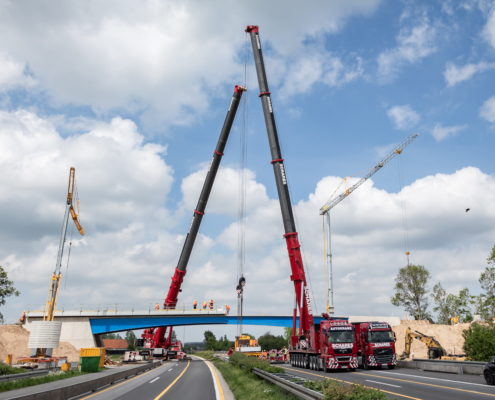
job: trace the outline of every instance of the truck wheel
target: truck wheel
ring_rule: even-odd
[[[490,371],[485,371],[484,374],[485,380],[488,385],[494,385],[495,383],[494,377],[493,376]]]
[[[395,369],[395,365],[388,365],[388,369],[392,369],[391,370]]]
[[[370,367],[367,362],[366,359],[367,358],[363,356],[362,363],[364,371],[365,370],[369,370],[370,368]]]
[[[323,370],[325,373],[329,373],[330,371],[330,370],[327,366],[327,361],[326,359],[322,359],[323,366]]]

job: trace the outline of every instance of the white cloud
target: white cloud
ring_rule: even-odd
[[[437,34],[436,28],[430,25],[425,17],[419,25],[409,28],[402,28],[399,33],[397,40],[398,44],[395,48],[387,50],[379,54],[377,61],[378,63],[378,73],[384,81],[390,81],[395,78],[400,68],[407,64],[414,64],[419,62],[424,58],[437,50],[435,42]]]
[[[441,123],[437,123],[431,132],[434,138],[438,141],[440,141],[446,138],[451,135],[455,135],[458,132],[465,129],[468,125],[459,125],[448,127],[443,127]]]
[[[0,52],[0,90],[6,90],[14,88],[18,86],[31,87],[35,85],[36,83],[34,79],[25,73],[26,68],[25,64],[16,60],[11,56],[5,53]]]
[[[417,124],[420,119],[420,115],[409,105],[404,105],[402,106],[394,106],[387,111],[387,116],[391,119],[394,124],[396,129],[407,130],[411,128]]]
[[[444,74],[445,79],[447,82],[448,86],[453,86],[458,83],[472,78],[474,74],[486,71],[487,70],[495,68],[495,63],[488,63],[483,61],[477,64],[470,63],[463,66],[462,67],[458,67],[451,62],[447,62]]]
[[[483,30],[483,36],[486,41],[494,48],[495,48],[495,8],[492,7],[492,9],[488,17],[487,22]]]
[[[259,24],[268,67],[272,67],[275,59],[284,69],[289,64],[300,65],[289,75],[302,77],[287,93],[304,90],[303,77],[311,73],[303,60],[307,54],[305,41],[321,42],[325,34],[337,32],[351,16],[367,16],[374,12],[382,0],[315,1],[310,3],[295,3],[288,7],[262,1],[232,3],[227,7],[212,7],[204,2],[195,0],[157,2],[153,0],[120,2],[111,0],[107,2],[88,1],[82,6],[61,1],[38,1],[27,10],[19,2],[3,2],[0,14],[0,52],[8,52],[23,65],[27,65],[51,98],[54,105],[66,104],[91,106],[99,115],[122,109],[140,115],[146,126],[163,128],[160,124],[190,124],[196,117],[205,113],[213,97],[225,96],[224,89],[226,84],[230,95],[231,85],[243,82],[245,26],[254,22]],[[358,71],[354,67],[342,69],[327,63],[333,57],[323,48],[324,69],[320,78],[326,84],[333,85],[351,80]],[[291,81],[281,78],[280,84],[292,85]],[[338,72],[335,84],[329,75]],[[277,81],[276,74],[270,73],[273,81]]]
[[[495,122],[495,96],[492,96],[492,97],[485,101],[480,110],[480,116],[490,122]]]

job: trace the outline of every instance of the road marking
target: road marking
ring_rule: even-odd
[[[149,382],[150,383],[152,383],[161,378],[159,377],[156,378]]]
[[[284,369],[292,370],[304,373],[310,375],[312,375],[327,379],[338,381],[346,383],[352,383],[353,382],[349,382],[341,380],[335,378],[331,378],[321,375],[310,373],[296,369],[284,367]],[[391,392],[380,389],[378,390],[383,391],[381,392],[392,394],[401,397],[403,397],[415,400],[423,400],[421,399],[420,399],[401,394],[395,393],[396,392]]]
[[[189,360],[188,363],[186,367],[178,377],[162,392],[156,397],[155,398],[154,400],[158,400],[174,385],[181,377],[185,372],[189,366],[190,362]]]
[[[381,382],[374,381],[370,380],[366,380],[366,381],[374,383],[379,384],[390,386],[401,388],[401,386],[394,385]]]
[[[212,374],[213,378],[216,395],[216,399],[219,400],[225,400],[225,399],[221,385],[221,384],[217,375],[213,368],[208,361],[204,361],[208,366]]]
[[[112,389],[117,387],[121,385],[131,381],[137,378],[147,374],[160,368],[161,368],[167,364],[169,363],[166,363],[161,366],[146,372],[140,375],[136,375],[136,376],[130,379],[127,379],[127,380],[116,385],[111,386],[111,387],[93,394],[85,397],[79,400],[84,400],[92,397]]]
[[[392,375],[405,376],[416,378],[427,379],[443,381],[448,382],[458,383],[472,385],[481,386],[487,388],[491,387],[485,384],[473,383],[460,381],[448,380],[439,378],[429,377],[420,376],[405,374],[388,372],[386,371],[376,371],[382,373],[387,373]]]
[[[448,387],[420,382],[410,381],[401,379],[386,377],[382,377],[380,378],[394,380],[406,382],[429,386],[436,387],[453,390],[466,392],[479,394],[482,395],[493,397],[495,397],[495,394],[491,394],[473,391],[463,389]],[[359,374],[368,376],[372,376],[376,377],[376,375],[372,375],[363,373],[356,372],[353,374]]]

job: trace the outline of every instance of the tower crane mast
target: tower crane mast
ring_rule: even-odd
[[[419,136],[416,132],[410,135],[388,154],[374,167],[363,177],[357,182],[349,188],[346,187],[346,190],[334,199],[329,199],[320,210],[320,215],[323,215],[325,219],[326,245],[325,243],[327,270],[327,312],[330,316],[334,314],[333,294],[333,278],[332,263],[330,217],[330,210],[346,198],[372,176],[388,163],[396,156],[402,153],[403,150]],[[347,177],[345,180],[347,186]]]

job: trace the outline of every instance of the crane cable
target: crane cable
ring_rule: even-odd
[[[238,289],[237,335],[238,336],[242,335],[243,327],[242,319],[243,317],[243,289],[240,281],[244,278],[245,252],[246,218],[246,206],[247,192],[246,177],[247,155],[247,137],[246,133],[248,122],[248,92],[242,98],[242,116],[241,129],[239,141],[240,147],[239,186],[238,226],[237,272],[237,282],[240,287],[240,293]],[[249,60],[248,37],[246,32],[245,51],[245,64],[244,87],[248,88],[249,78]]]
[[[407,265],[409,265],[409,254],[410,256],[409,247],[408,227],[407,220],[407,214],[406,203],[404,195],[404,180],[402,162],[399,152],[397,159],[398,161],[399,186],[399,198],[401,206],[402,218],[403,231],[404,239],[404,245],[405,253],[407,257]]]

